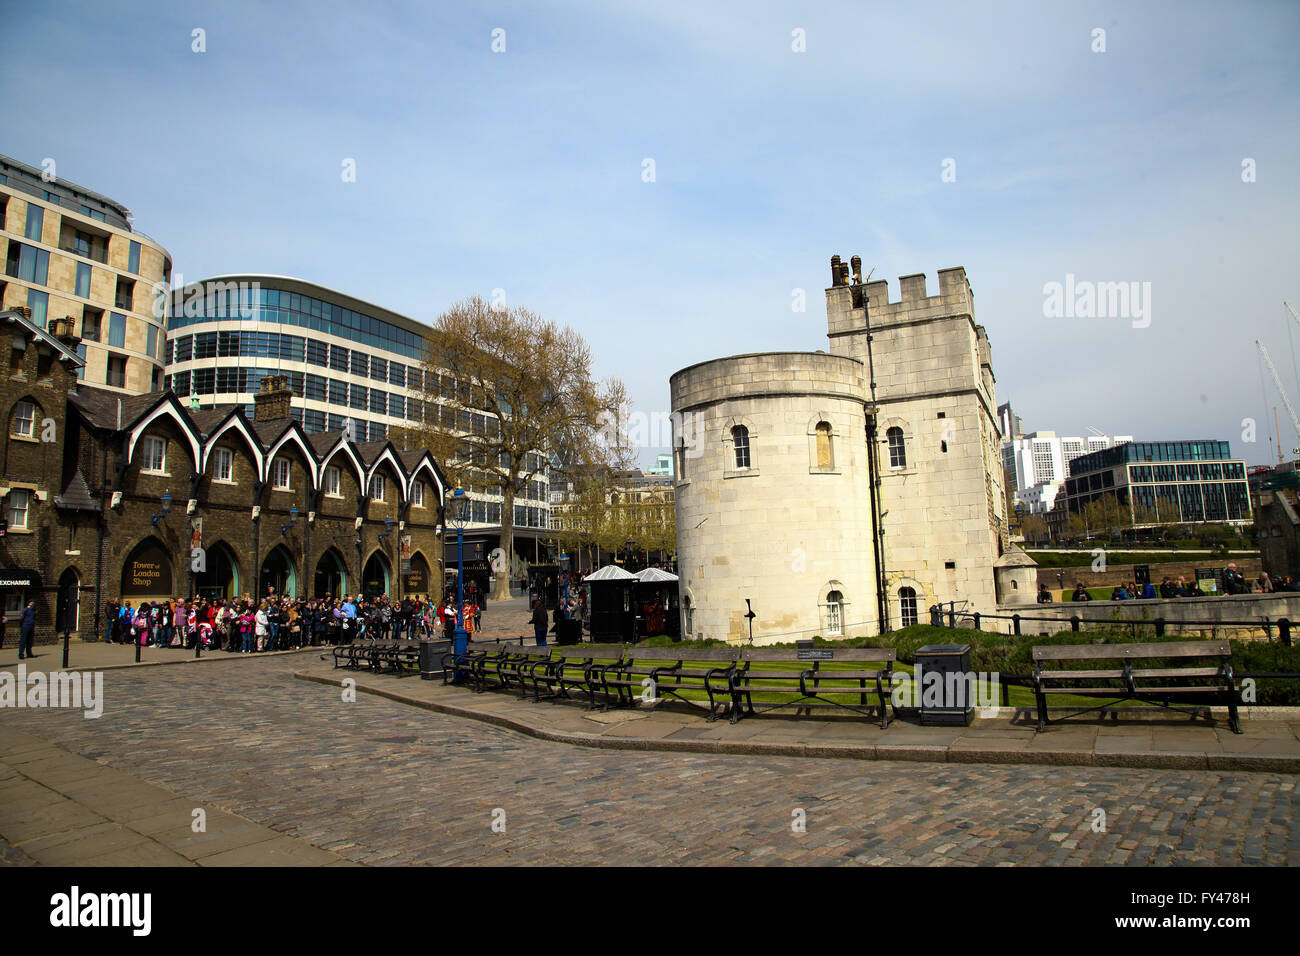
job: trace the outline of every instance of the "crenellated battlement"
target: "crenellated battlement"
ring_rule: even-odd
[[[844,263],[838,255],[831,259],[832,285],[826,289],[828,324],[828,333],[831,337],[861,329],[865,323],[861,314],[865,300],[873,327],[960,315],[973,316],[973,295],[963,266],[939,270],[937,295],[928,295],[926,274],[920,273],[899,277],[899,297],[891,302],[888,280],[862,282],[861,257],[853,256],[850,263]]]

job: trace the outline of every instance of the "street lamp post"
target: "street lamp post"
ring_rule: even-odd
[[[446,512],[448,522],[457,531],[457,585],[456,628],[454,634],[453,653],[459,664],[467,652],[468,636],[464,626],[463,535],[469,516],[469,499],[462,488],[456,488],[448,498]],[[462,683],[464,679],[463,671],[457,668],[454,683]]]

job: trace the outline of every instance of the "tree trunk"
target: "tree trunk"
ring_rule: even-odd
[[[514,490],[513,482],[503,487],[503,499],[501,529],[499,545],[504,552],[505,573],[498,573],[492,597],[493,601],[511,599],[510,578],[513,570]]]

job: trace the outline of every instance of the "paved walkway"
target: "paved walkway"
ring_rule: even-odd
[[[59,866],[189,866],[287,865],[296,866],[348,865],[342,857],[258,824],[73,753],[30,734],[5,727],[0,729],[0,832],[0,865],[31,863]]]
[[[360,693],[353,700],[333,686],[293,678],[293,673],[323,663],[292,654],[189,667],[128,668],[105,673],[105,716],[92,721],[71,710],[0,709],[0,860],[5,862],[142,863],[141,836],[192,862],[263,862],[293,854],[318,863],[335,857],[359,863],[552,863],[573,865],[683,863],[1038,865],[1300,864],[1300,827],[1295,814],[1295,775],[1279,773],[816,759],[761,754],[669,753],[574,747]],[[223,822],[222,838],[237,841],[237,827],[256,827],[257,841],[219,849],[184,845],[193,808]],[[430,681],[378,677],[404,694],[434,693]],[[564,713],[568,708],[539,703],[537,713]],[[107,777],[91,781],[89,764]]]

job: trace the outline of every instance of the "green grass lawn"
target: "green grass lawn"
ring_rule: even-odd
[[[1034,707],[1035,699],[1032,688],[1012,684],[1008,686],[1007,706]],[[870,665],[846,664],[836,667],[834,662],[822,662],[821,672],[824,683],[844,686],[844,681],[835,681],[836,670],[880,670]],[[751,672],[789,672],[798,668],[811,666],[811,662],[772,662],[764,661],[751,664]],[[769,706],[780,703],[789,703],[798,699],[798,694],[755,691],[752,696],[755,704]],[[604,664],[618,659],[622,645],[601,645],[582,645],[582,651],[596,650],[602,655],[597,659]],[[1085,706],[1099,703],[1097,699],[1054,694],[1051,706]],[[990,682],[981,680],[976,692],[978,701],[991,694],[995,706],[1002,706],[1001,689],[990,691]],[[708,694],[702,690],[682,690],[679,695],[686,700],[708,703]],[[718,645],[722,642],[681,642],[677,645],[681,648],[684,660],[691,664],[690,649],[703,643]],[[914,677],[915,666],[901,662],[895,662],[894,673]],[[868,706],[875,702],[874,685],[865,689]],[[698,667],[717,666],[716,662],[695,662]],[[838,646],[851,646],[846,642],[821,642]],[[844,695],[834,695],[846,702],[853,699]],[[934,630],[951,635],[947,629],[939,628]],[[1133,706],[1132,702],[1120,706]]]

